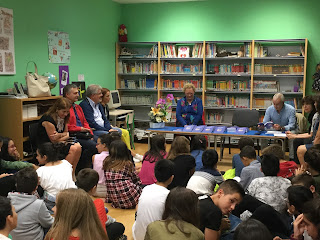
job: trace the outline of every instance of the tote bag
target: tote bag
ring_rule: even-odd
[[[28,96],[31,97],[44,97],[51,96],[50,88],[48,84],[48,77],[38,75],[38,72],[36,63],[31,61],[27,63],[27,67],[26,72],[27,72],[25,77],[27,85],[28,91]],[[28,72],[28,65],[29,63],[33,63],[35,67],[35,71],[34,73],[30,72]]]

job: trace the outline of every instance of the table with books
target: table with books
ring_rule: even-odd
[[[274,140],[275,139],[281,141],[283,150],[285,153],[285,147],[284,140],[286,139],[286,135],[284,132],[276,131],[265,131],[251,130],[247,128],[243,127],[239,127],[233,126],[229,127],[225,126],[210,126],[202,125],[200,126],[188,125],[184,127],[172,127],[166,126],[163,128],[150,128],[146,130],[148,137],[148,144],[150,147],[150,138],[153,133],[159,134],[163,134],[170,133],[168,134],[187,135],[205,135],[209,137],[214,137],[214,148],[217,149],[217,137],[240,137],[245,136],[250,137],[256,139],[270,139]]]

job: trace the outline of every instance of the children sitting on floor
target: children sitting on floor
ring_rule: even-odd
[[[234,154],[232,160],[232,168],[235,168],[235,176],[240,177],[242,169],[244,168],[244,166],[241,160],[240,155],[241,154]],[[241,151],[243,147],[247,146],[251,146],[254,147],[254,142],[252,138],[247,137],[243,137],[239,139],[238,146],[240,150]],[[259,156],[257,156],[257,160],[260,162],[261,160]]]
[[[202,160],[202,156],[203,152],[207,149],[207,140],[205,136],[201,135],[197,135],[192,138],[190,146],[191,155],[195,158],[196,164],[195,171],[196,171],[200,170],[203,166]]]
[[[33,168],[25,168],[16,173],[16,192],[12,192],[8,194],[8,198],[10,198],[12,204],[15,208],[16,212],[18,215],[18,222],[17,226],[11,233],[13,239],[18,240],[25,240],[44,239],[44,230],[50,228],[53,223],[54,219],[50,214],[43,200],[39,200],[35,195],[32,195],[36,192],[38,185],[38,176],[36,170]]]
[[[3,240],[10,240],[10,238],[8,238],[9,234],[17,225],[17,214],[13,205],[11,205],[10,200],[8,198],[0,196],[0,239]]]
[[[287,196],[287,189],[291,184],[290,180],[282,177],[278,177],[277,175],[280,169],[279,164],[279,159],[275,156],[271,154],[266,154],[262,156],[261,169],[265,176],[254,179],[248,187],[247,190],[249,194],[262,202],[268,204],[272,207],[279,212],[283,212],[285,210],[286,204],[284,200]]]
[[[138,207],[137,211],[136,220],[133,225],[132,232],[134,240],[144,240],[146,231],[148,225],[154,221],[161,220],[164,209],[166,198],[169,193],[168,186],[172,181],[174,177],[173,175],[174,171],[174,164],[172,161],[163,159],[158,161],[155,165],[154,172],[157,181],[155,184],[149,185],[143,188],[142,193],[139,199]]]
[[[145,240],[157,240],[180,239],[199,240],[203,240],[204,236],[202,232],[198,229],[199,223],[199,218],[198,199],[196,194],[191,190],[187,189],[183,187],[176,187],[169,193],[165,203],[165,207],[162,219],[162,221],[156,221],[148,225],[146,233]]]
[[[203,167],[200,169],[195,171],[195,172],[192,176],[188,182],[187,187],[189,189],[193,190],[196,194],[201,195],[211,195],[214,193],[214,189],[216,185],[217,184],[221,184],[224,180],[221,174],[217,169],[218,156],[217,152],[213,149],[209,149],[204,151],[202,155],[202,159]]]
[[[167,157],[167,153],[165,147],[165,137],[162,135],[156,135],[151,138],[150,146],[150,150],[146,152],[143,158],[142,162],[142,166],[140,171],[139,176],[143,185],[149,185],[157,182],[157,180],[154,174],[154,168],[157,161],[161,159],[165,159]]]
[[[104,229],[106,229],[109,240],[116,240],[123,236],[123,234],[125,230],[125,228],[122,223],[116,222],[117,221],[113,218],[107,215],[103,200],[99,198],[95,199],[91,196],[94,196],[97,189],[97,185],[99,180],[99,174],[94,170],[89,168],[85,168],[80,171],[77,176],[77,180],[76,183],[78,188],[84,190],[90,195],[92,199],[98,214],[98,216],[102,225]]]
[[[256,154],[255,149],[251,146],[247,146],[243,147],[240,153],[240,157],[242,162],[245,167],[242,169],[240,177],[240,183],[244,189],[245,191],[253,180],[260,177],[263,177],[264,175],[261,171],[261,166],[260,162],[256,159]]]
[[[119,140],[115,140],[110,145],[109,152],[109,156],[105,159],[103,164],[103,168],[105,172],[107,193],[106,196],[106,202],[112,202],[112,207],[119,208],[127,209],[134,208],[137,204],[142,190],[141,187],[141,182],[138,176],[135,171],[133,163],[131,160],[130,154],[125,143]]]
[[[220,239],[221,231],[222,231],[221,224],[223,215],[229,215],[235,207],[242,199],[245,193],[241,185],[235,180],[229,179],[222,183],[219,187],[216,193],[210,196],[205,195],[200,197],[199,196],[200,221],[200,228],[202,232],[204,232],[206,240],[216,240]]]
[[[46,236],[44,240],[101,240],[108,239],[105,229],[102,227],[96,210],[92,200],[88,194],[84,190],[80,189],[66,189],[59,192],[56,201],[56,205],[53,209],[54,211],[55,219],[53,224]]]
[[[76,188],[76,186],[72,179],[72,165],[66,160],[58,160],[58,153],[61,147],[57,144],[49,142],[39,145],[37,151],[37,159],[40,165],[45,165],[37,169],[37,173],[39,178],[39,185],[43,188],[44,192],[43,197],[48,210],[52,213],[52,209],[55,204],[56,196],[58,192],[64,189],[72,188]]]
[[[196,166],[194,157],[190,155],[190,142],[186,137],[182,136],[177,136],[173,141],[171,145],[171,148],[168,154],[167,159],[171,160],[173,161],[175,166],[174,175],[175,176],[172,182],[168,187],[168,189],[172,189],[177,186],[179,186],[186,187],[188,182],[190,178],[193,174],[195,170],[195,166]]]

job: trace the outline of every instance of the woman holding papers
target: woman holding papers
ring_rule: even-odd
[[[203,113],[203,107],[202,100],[199,98],[194,96],[195,92],[195,87],[192,83],[188,83],[184,85],[183,90],[185,97],[181,98],[177,103],[176,116],[177,121],[176,122],[176,126],[178,127],[182,127],[186,125],[203,125],[202,115]]]

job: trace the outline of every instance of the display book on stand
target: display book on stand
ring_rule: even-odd
[[[216,126],[198,125],[200,126],[194,125],[186,125],[183,129],[182,131],[185,132],[189,132],[208,133],[214,133],[221,134],[225,133],[234,134],[244,134],[248,132],[250,130],[246,127],[241,127],[233,126],[229,127],[225,126]]]

